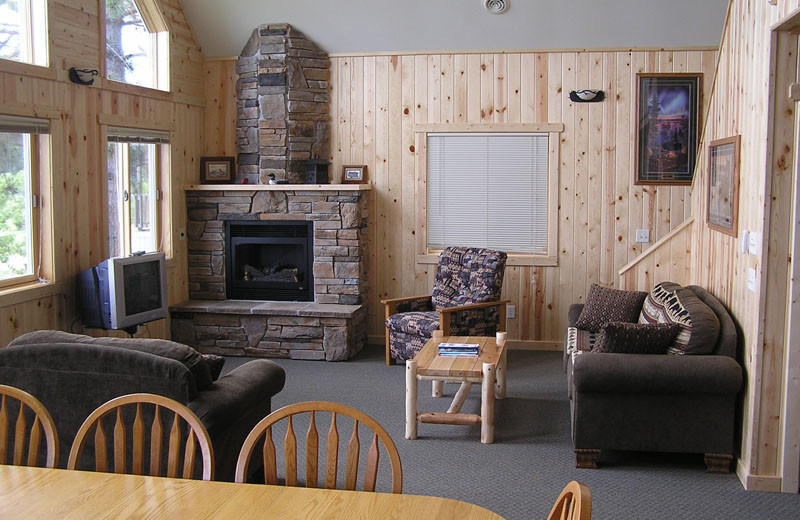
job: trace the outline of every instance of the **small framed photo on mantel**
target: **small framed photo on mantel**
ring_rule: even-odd
[[[347,184],[358,184],[367,183],[367,167],[365,164],[360,166],[343,166],[342,175],[342,183]]]
[[[201,184],[229,184],[233,183],[235,171],[235,157],[201,157]]]
[[[738,235],[739,178],[740,148],[740,135],[712,141],[709,146],[709,153],[707,203],[708,210],[707,217],[707,224],[711,228],[734,237]]]

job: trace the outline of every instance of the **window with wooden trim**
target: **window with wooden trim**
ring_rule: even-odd
[[[48,35],[47,12],[47,0],[0,0],[0,58],[42,66],[48,66]]]
[[[501,250],[515,256],[520,264],[551,264],[556,261],[557,211],[557,182],[558,134],[547,132],[476,132],[455,133],[437,132],[426,135],[426,252],[434,252],[449,246],[479,247]]]
[[[49,163],[45,154],[49,154],[48,120],[0,115],[0,287],[33,281],[41,277],[42,252],[40,179],[42,165]]]
[[[162,90],[169,91],[169,36],[167,24],[155,0],[105,0],[105,27],[106,77],[111,80]]]
[[[169,132],[113,127],[108,127],[107,161],[108,181],[108,256],[126,256],[136,252],[164,251],[165,246],[160,225],[164,197],[160,188],[162,179],[168,179],[169,151]]]

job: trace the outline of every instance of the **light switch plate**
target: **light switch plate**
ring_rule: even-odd
[[[755,292],[756,288],[756,271],[752,268],[747,268],[747,289],[751,292]]]
[[[753,232],[749,232],[748,243],[748,250],[749,254],[754,255],[758,255],[759,253],[758,248],[759,250],[759,238],[758,233]]]
[[[636,229],[635,242],[638,243],[650,243],[649,233],[649,229]]]
[[[749,234],[749,230],[742,230],[740,240],[740,250],[742,254],[748,254]]]
[[[516,316],[516,309],[514,305],[508,305],[507,308],[507,318],[510,319],[514,319]]]

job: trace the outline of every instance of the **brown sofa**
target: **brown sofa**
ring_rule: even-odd
[[[214,480],[232,481],[239,451],[251,428],[271,411],[271,397],[283,389],[286,372],[278,365],[268,360],[252,360],[240,366],[217,380],[206,362],[198,352],[188,346],[165,340],[145,339],[96,338],[57,331],[36,331],[16,338],[6,348],[0,348],[0,383],[21,388],[38,398],[53,416],[59,436],[59,467],[66,467],[69,451],[78,428],[95,408],[114,397],[134,393],[152,393],[168,397],[188,406],[202,421],[212,439],[215,461]]]
[[[737,329],[729,313],[715,297],[701,287],[689,286],[689,290],[715,314],[719,322],[719,331],[713,344],[708,346],[709,353],[701,355],[639,354],[598,352],[589,349],[593,340],[590,333],[576,329],[569,331],[565,351],[565,365],[571,402],[572,438],[578,467],[596,468],[603,450],[626,450],[695,453],[704,453],[708,471],[729,472],[734,452],[734,432],[737,395],[742,385],[742,369],[736,360],[737,344]],[[575,327],[584,305],[571,305],[569,312],[570,327]]]

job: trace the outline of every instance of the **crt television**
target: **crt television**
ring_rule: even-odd
[[[166,284],[166,265],[164,253],[151,253],[149,254],[136,254],[126,257],[114,257],[80,273],[77,279],[77,299],[82,322],[86,327],[108,329],[134,329],[139,324],[167,317],[168,311]]]

